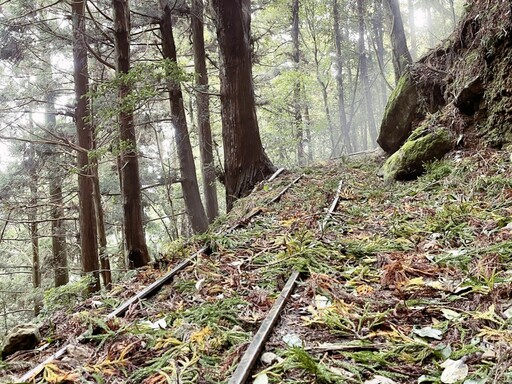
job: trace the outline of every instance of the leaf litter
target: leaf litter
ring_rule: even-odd
[[[111,292],[48,315],[41,327],[46,341],[38,353],[21,352],[2,363],[1,379],[6,383],[84,331],[88,330],[63,359],[54,361],[35,379],[36,383],[80,382],[115,383],[219,383],[228,381],[252,337],[267,314],[293,268],[302,272],[304,276],[288,303],[249,381],[260,383],[504,383],[512,381],[512,299],[512,171],[508,153],[488,150],[477,152],[457,152],[444,160],[427,165],[427,172],[419,180],[386,186],[376,175],[379,159],[368,158],[340,163],[328,163],[302,170],[305,174],[274,203],[267,203],[299,175],[288,172],[271,183],[262,183],[251,196],[239,201],[231,212],[218,220],[209,233],[171,246],[167,257],[159,261],[160,269],[144,268],[114,287]],[[123,318],[100,320],[113,308],[164,273],[207,242],[211,248],[152,298],[133,305]],[[335,210],[325,218],[335,196],[339,198]],[[236,224],[238,229],[224,235],[220,233]]]

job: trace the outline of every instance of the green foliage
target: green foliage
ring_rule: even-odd
[[[287,358],[285,362],[285,369],[302,369],[314,376],[316,383],[340,383],[344,382],[341,377],[332,373],[327,367],[312,356],[302,348],[294,347],[288,350],[285,354]]]
[[[93,281],[93,276],[87,275],[74,282],[69,283],[63,286],[49,289],[45,291],[44,298],[44,307],[43,312],[46,314],[51,314],[58,310],[70,311],[76,303],[83,299],[90,285]]]
[[[231,297],[229,298],[217,300],[211,303],[204,303],[193,308],[186,310],[183,314],[183,318],[201,326],[220,324],[231,324],[235,325],[239,323],[238,315],[242,307],[247,304],[245,301],[237,297]]]
[[[117,116],[122,112],[138,111],[164,92],[170,82],[182,83],[193,81],[193,74],[188,74],[174,61],[166,59],[156,61],[138,63],[132,67],[128,73],[119,73],[112,79],[95,85],[87,96],[92,99],[95,115],[94,125],[98,132],[104,130],[111,131],[112,125],[116,126]],[[121,144],[117,151],[122,152],[130,149],[130,143]],[[101,157],[105,150],[100,149],[89,156]],[[121,99],[117,96],[122,88],[129,92]]]

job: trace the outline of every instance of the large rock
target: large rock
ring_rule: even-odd
[[[3,359],[12,354],[18,351],[25,350],[29,350],[34,348],[39,342],[41,338],[39,330],[35,325],[27,324],[17,326],[8,334],[5,340],[1,354],[2,358]]]
[[[418,119],[419,101],[419,95],[415,84],[410,73],[406,72],[400,79],[396,87],[389,98],[381,125],[379,135],[377,142],[385,152],[391,154],[397,151],[407,138],[412,130],[413,122]]]
[[[385,182],[390,182],[394,180],[407,180],[415,178],[424,172],[424,164],[441,158],[453,148],[453,138],[448,129],[438,126],[430,127],[426,124],[416,129],[400,149],[388,158],[379,173],[384,178]]]

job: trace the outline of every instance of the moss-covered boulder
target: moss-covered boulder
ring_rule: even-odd
[[[380,170],[379,174],[384,178],[385,182],[390,182],[396,180],[407,180],[415,178],[424,172],[424,165],[430,162],[441,158],[453,148],[453,137],[449,130],[443,127],[438,126],[430,127],[423,125],[415,130],[401,148],[388,158]]]
[[[417,116],[419,97],[416,86],[409,72],[408,72],[401,77],[397,86],[389,98],[381,125],[379,136],[377,142],[385,152],[390,153],[397,151],[407,138],[411,132],[413,123]]]
[[[414,128],[424,124],[431,114],[438,114],[439,125],[447,127],[456,136],[461,137],[460,144],[469,147],[485,145],[501,148],[512,143],[512,39],[512,1],[492,2],[485,0],[473,0],[465,6],[465,12],[451,36],[408,68],[407,73],[400,81],[388,102],[377,143],[389,154],[394,153],[405,141]]]

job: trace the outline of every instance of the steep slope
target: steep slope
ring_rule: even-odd
[[[510,342],[512,275],[512,164],[509,152],[486,151],[453,153],[449,159],[429,165],[427,173],[416,181],[385,186],[376,175],[380,160],[372,158],[354,159],[345,164],[330,163],[304,170],[303,175],[288,173],[261,185],[252,195],[239,201],[231,213],[217,222],[210,232],[185,245],[175,245],[159,269],[145,269],[115,287],[111,294],[62,308],[46,319],[41,328],[44,340],[37,351],[19,352],[0,364],[0,381],[11,382],[66,343],[71,342],[64,357],[44,366],[34,382],[153,383],[216,383],[229,381],[248,345],[294,269],[301,272],[300,279],[263,351],[267,352],[252,370],[259,383],[347,383],[405,383],[430,382],[461,382],[466,378],[478,383],[486,378],[504,383],[512,380],[509,368],[512,363]],[[110,310],[207,243],[209,247],[155,296],[131,306],[123,317],[102,320]],[[78,342],[75,337],[85,332]]]

